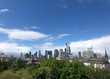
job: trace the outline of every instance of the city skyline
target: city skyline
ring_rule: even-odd
[[[106,50],[105,49],[106,47],[109,53],[110,47],[110,30],[109,32],[110,26],[110,22],[109,24],[110,18],[110,1],[108,0],[35,0],[10,0],[12,1],[5,0],[1,0],[0,3],[0,51],[9,52],[20,52],[35,51],[41,49],[58,49],[63,48],[66,46],[64,45],[67,41],[69,43],[71,48],[72,52],[77,52],[81,50],[84,50],[88,48],[92,47],[95,52],[102,53]]]

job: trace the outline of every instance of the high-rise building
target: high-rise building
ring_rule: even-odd
[[[65,59],[69,59],[71,54],[71,50],[69,45],[67,44],[69,43],[64,44],[66,45],[65,52],[64,53]]]
[[[59,55],[59,53],[58,49],[55,49],[54,52],[54,56],[55,60]]]
[[[0,62],[3,62],[1,61],[6,62],[8,61],[8,57],[9,56],[5,55],[5,53],[1,53],[0,51]]]
[[[71,50],[69,45],[67,44],[69,43],[64,44],[66,45],[65,52],[69,54],[71,53]]]
[[[79,51],[78,54],[79,58],[83,57],[81,55],[81,51]]]
[[[38,54],[37,50],[34,54],[34,57],[37,58],[38,58]]]
[[[50,50],[45,50],[45,55],[47,59],[52,58],[52,51]]]
[[[89,48],[83,52],[83,57],[86,58],[93,58],[94,56],[94,50],[93,52],[92,48]]]
[[[59,52],[58,60],[60,60],[64,59],[64,53],[63,49],[60,49]]]
[[[105,58],[108,62],[108,57],[109,59],[106,48],[105,51]]]
[[[30,50],[29,55],[29,57],[32,58],[32,52]]]
[[[38,53],[38,58],[41,58],[42,57],[41,50],[39,50]]]
[[[20,59],[23,60],[25,59],[25,57],[23,53],[20,54]]]

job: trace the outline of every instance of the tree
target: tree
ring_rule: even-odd
[[[17,59],[15,63],[16,68],[18,69],[25,68],[26,64],[24,63],[26,62],[20,59]]]

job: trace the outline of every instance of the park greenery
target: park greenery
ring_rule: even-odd
[[[14,59],[12,60],[11,60],[7,62],[5,62],[1,61],[0,64],[0,79],[110,79],[110,71],[102,69],[94,69],[93,67],[89,66],[88,67],[83,64],[83,63],[76,60],[71,61],[71,62],[67,60],[62,60],[60,61],[52,59],[46,60],[42,60],[41,63],[36,65],[34,64],[27,65],[23,60],[19,59]]]

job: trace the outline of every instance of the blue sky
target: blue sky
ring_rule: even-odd
[[[0,0],[0,47],[1,51],[9,50],[13,52],[15,52],[19,50],[24,50],[24,51],[32,49],[42,49],[59,48],[63,47],[65,42],[69,42],[71,46],[72,49],[75,50],[84,47],[88,47],[92,46],[96,49],[97,47],[97,50],[104,48],[109,48],[110,46],[110,41],[108,41],[108,40],[110,36],[110,9],[110,1],[108,0]],[[102,41],[96,45],[97,42],[93,43],[95,39],[95,41],[100,40]],[[107,42],[103,42],[106,38]],[[9,48],[11,45],[12,49]],[[86,41],[86,46],[85,44]],[[14,49],[15,51],[12,50]]]

